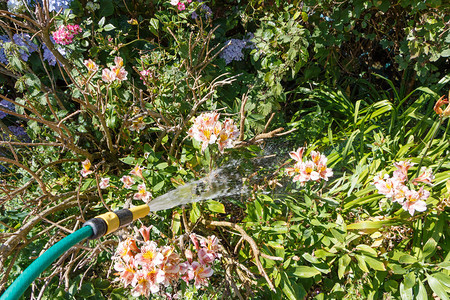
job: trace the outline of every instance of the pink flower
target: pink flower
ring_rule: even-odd
[[[144,296],[148,298],[150,295],[150,293],[154,294],[158,293],[160,289],[158,280],[159,282],[161,279],[161,270],[154,269],[150,271],[146,269],[137,270],[132,284],[134,288],[131,293],[134,297]]]
[[[99,185],[100,189],[105,189],[109,187],[110,186],[109,181],[110,183],[110,178],[108,177],[104,178],[101,178]]]
[[[77,25],[66,25],[68,26],[61,25],[56,31],[52,32],[52,35],[54,39],[56,44],[67,45],[72,43],[73,41],[74,36],[82,32],[81,28]]]
[[[170,3],[171,5],[176,6],[178,5],[179,1],[180,0],[171,0]]]
[[[298,162],[302,162],[302,158],[305,148],[303,147],[301,147],[296,150],[298,151],[291,151],[289,154],[291,158]]]
[[[115,79],[119,80],[120,81],[127,80],[127,76],[128,72],[122,67],[115,66],[111,68],[111,71],[115,73]]]
[[[422,188],[418,191],[408,191],[406,194],[406,198],[402,205],[403,209],[409,212],[412,217],[416,211],[422,212],[426,210],[426,201],[422,201],[428,198],[430,193],[428,191],[424,191]]]
[[[208,283],[207,278],[208,278],[214,273],[211,267],[204,266],[199,263],[195,261],[192,264],[192,269],[193,277],[195,280],[195,286],[198,288],[202,286],[208,286]]]
[[[143,121],[144,117],[138,117],[138,118],[133,120],[132,123],[129,128],[131,130],[129,131],[133,131],[140,132],[142,130],[146,127],[146,123]]]
[[[142,201],[147,202],[149,201],[151,197],[151,193],[147,191],[146,192],[146,187],[144,183],[139,185],[138,186],[138,192],[134,194],[134,197],[132,198],[139,200],[144,200]]]
[[[307,181],[319,181],[322,179],[328,181],[329,177],[333,176],[333,172],[331,168],[327,168],[327,158],[319,152],[315,151],[311,151],[311,156],[312,160],[302,161],[305,148],[301,147],[294,151],[289,153],[290,157],[296,161],[293,167],[286,168],[286,172],[289,176],[293,176],[293,182],[299,181],[300,185],[304,185]]]
[[[154,241],[150,241],[145,243],[145,245],[141,248],[141,252],[137,254],[136,254],[135,258],[136,262],[142,265],[149,269],[160,265],[163,261],[164,260],[164,256],[160,253],[156,243]]]
[[[82,176],[85,177],[89,176],[88,175],[93,173],[93,172],[91,169],[90,171],[91,163],[89,159],[86,159],[86,160],[82,162],[82,167],[84,168],[80,171]]]
[[[136,241],[132,238],[127,238],[127,239],[119,243],[119,244],[116,250],[116,255],[122,259],[126,262],[128,262],[133,258],[135,253],[139,251],[139,249],[136,244]]]
[[[225,148],[232,148],[233,146],[233,142],[238,138],[239,134],[239,129],[238,131],[236,124],[235,126],[232,119],[226,119],[223,124],[222,129],[219,131],[217,143],[218,143],[218,148],[221,153],[223,153]],[[221,123],[217,124],[218,125]]]
[[[124,185],[123,188],[130,189],[135,182],[134,181],[131,176],[124,176],[119,180],[122,181]]]
[[[308,180],[316,181],[320,179],[320,174],[316,171],[315,170],[315,165],[313,161],[306,161],[304,164],[303,168],[301,168],[300,172],[300,176],[299,181],[304,183],[305,182],[310,181]]]
[[[208,249],[206,248],[200,248],[202,249],[198,250],[198,259],[201,265],[208,265],[215,261],[215,257],[216,259],[215,253],[208,251]]]
[[[420,173],[420,174],[417,178],[413,179],[412,183],[415,185],[417,185],[419,181],[420,182],[428,184],[431,184],[435,177],[434,176],[432,173],[432,169],[430,168],[422,167]]]
[[[116,78],[116,73],[113,71],[107,68],[106,68],[102,70],[102,80],[108,83],[109,83],[113,82]]]
[[[198,141],[202,142],[202,152],[204,152],[209,144],[215,143],[220,132],[222,128],[221,122],[218,122],[219,114],[214,112],[212,113],[203,113],[194,120],[194,125],[188,130],[188,135]]]
[[[121,67],[123,66],[123,60],[122,58],[117,56],[114,61],[116,66],[120,68]]]
[[[382,179],[377,178],[377,181],[375,182],[375,186],[378,190],[378,193],[384,195],[389,198],[393,196],[395,191],[394,188],[394,183],[390,177],[388,176],[390,175],[385,174],[384,178]]]
[[[132,259],[125,263],[122,261],[116,261],[114,265],[114,269],[119,272],[115,274],[119,276],[118,280],[124,284],[124,287],[126,287],[132,283],[134,279],[136,271],[136,267],[134,266],[134,262]]]
[[[142,173],[143,167],[141,167],[138,165],[136,165],[130,173],[130,174],[141,178],[142,179],[143,179],[143,175]],[[145,186],[144,187],[145,189]]]
[[[93,59],[87,59],[89,60],[84,60],[84,63],[83,63],[86,67],[87,68],[89,73],[95,73],[98,69],[98,65],[93,61],[91,60]]]
[[[180,1],[177,5],[178,10],[181,11],[185,10],[186,8],[185,9],[185,4],[181,2]]]
[[[200,249],[199,244],[199,242],[195,233],[191,233],[189,236],[194,245],[195,249],[198,250]]]
[[[220,257],[219,250],[219,239],[214,235],[210,236],[209,235],[207,239],[200,240],[202,241],[200,243],[202,247],[206,248],[208,252],[213,253],[216,257]]]
[[[149,225],[151,226],[147,227],[143,225],[142,225],[140,229],[139,230],[139,231],[142,236],[144,240],[144,242],[145,242],[149,241],[150,237],[150,232],[153,226],[154,225]]]

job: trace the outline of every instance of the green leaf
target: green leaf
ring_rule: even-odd
[[[100,278],[96,278],[94,281],[94,285],[96,289],[106,290],[109,286],[110,288],[110,282],[108,280],[104,280]]]
[[[366,264],[365,261],[364,256],[356,255],[355,254],[356,260],[357,258],[359,268],[364,272],[369,273],[369,269],[368,269]]]
[[[320,270],[319,272],[316,268],[305,266],[300,266],[295,268],[294,275],[301,278],[310,278],[320,274]]]
[[[402,300],[413,300],[413,292],[412,288],[408,289],[406,289],[403,283],[404,282],[400,283],[400,295]]]
[[[282,272],[281,277],[282,277],[281,284],[281,288],[283,292],[287,298],[285,299],[294,300],[298,299],[296,295],[295,290],[292,285],[290,280],[285,272]]]
[[[110,31],[116,28],[115,26],[111,24],[107,24],[104,28],[103,27],[104,31]]]
[[[405,255],[400,256],[398,260],[400,263],[407,264],[412,264],[417,262],[417,259],[414,257],[408,254],[403,254]]]
[[[428,300],[428,298],[427,294],[426,289],[421,280],[419,280],[418,283],[418,290],[416,298],[418,300]]]
[[[152,186],[152,191],[155,192],[156,192],[163,188],[165,183],[166,182],[163,181],[159,182],[156,184]]]
[[[132,165],[134,166],[136,163],[136,159],[134,157],[130,156],[127,157],[119,159],[121,161],[125,163],[125,164]]]
[[[173,236],[177,236],[179,233],[181,226],[181,218],[180,213],[179,213],[176,211],[174,211],[172,215],[172,221],[171,228]]]
[[[438,280],[439,280],[440,283],[449,288],[450,288],[450,276],[444,273],[440,272],[436,273],[434,273],[430,276],[432,276]]]
[[[430,238],[424,246],[423,249],[423,259],[425,259],[431,256],[435,251],[437,246],[437,242],[432,238]]]
[[[193,203],[192,206],[192,208],[190,212],[190,221],[195,224],[200,217],[201,216],[201,212],[197,203]]]
[[[427,280],[430,287],[437,296],[441,298],[441,300],[448,300],[449,298],[444,286],[439,282],[439,280],[427,274]]]
[[[408,271],[400,266],[400,265],[392,263],[389,263],[388,266],[393,272],[394,274],[401,275],[406,273]]]
[[[101,29],[102,28],[105,22],[105,17],[103,17],[99,20],[98,25]]]
[[[338,275],[339,279],[342,279],[349,264],[350,264],[351,260],[350,256],[348,254],[344,254],[343,256],[339,258],[338,263]]]
[[[405,275],[404,276],[404,280],[403,282],[406,289],[412,288],[415,284],[415,275],[412,271]]]
[[[225,208],[223,204],[217,201],[211,200],[210,199],[207,203],[208,209],[213,212],[220,213],[226,213],[225,210]]]
[[[334,238],[335,237],[339,242],[344,243],[345,243],[345,234],[341,233],[340,231],[333,228],[331,228],[330,231]]]
[[[308,253],[304,253],[302,256],[304,259],[311,263],[319,263],[322,262],[315,257]]]
[[[80,191],[84,191],[91,187],[95,186],[96,184],[96,180],[91,178],[87,178],[89,179],[85,179],[83,184],[80,190]]]
[[[372,269],[380,271],[384,271],[386,270],[385,266],[382,262],[377,259],[371,257],[365,256],[364,257],[365,262],[372,268]]]
[[[449,270],[450,270],[450,261],[445,261],[443,262],[438,264],[437,266],[444,269]]]
[[[366,254],[373,257],[377,257],[377,253],[376,250],[375,250],[369,246],[364,244],[359,244],[361,245],[356,246],[356,248],[365,254]]]
[[[160,163],[155,166],[157,168],[155,169],[162,170],[168,167],[168,163],[167,162],[164,162]]]
[[[365,221],[354,223],[347,225],[347,229],[350,230],[366,230],[377,229],[381,228],[385,226],[395,225],[400,222],[399,221],[391,220],[388,220],[384,221]],[[379,197],[376,199],[380,199]]]

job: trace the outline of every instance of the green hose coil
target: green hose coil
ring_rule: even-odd
[[[93,232],[92,228],[89,226],[85,226],[64,238],[50,248],[30,264],[23,272],[8,288],[1,296],[0,300],[15,300],[20,298],[29,286],[40,274],[42,272],[51,265],[54,260],[76,244],[92,236]]]

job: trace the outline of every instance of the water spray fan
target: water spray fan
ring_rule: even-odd
[[[145,204],[127,209],[122,209],[97,216],[84,223],[83,227],[64,238],[51,247],[28,266],[23,272],[8,288],[1,296],[0,300],[12,300],[19,299],[34,280],[59,257],[73,246],[81,242],[86,239],[97,239],[133,222],[148,215],[152,211],[154,212],[171,208],[179,205],[241,193],[244,190],[239,185],[235,185],[237,178],[224,173],[224,169],[213,170],[207,177],[180,186],[176,189],[156,198],[149,204]]]

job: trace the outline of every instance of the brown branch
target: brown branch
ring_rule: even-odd
[[[203,225],[208,225],[222,227],[228,227],[233,229],[239,232],[244,239],[248,242],[251,248],[254,255],[255,263],[262,276],[266,279],[269,287],[272,291],[276,291],[274,286],[263,267],[258,257],[262,254],[253,238],[248,235],[244,229],[240,226],[234,223],[225,221],[216,221],[202,220]]]

